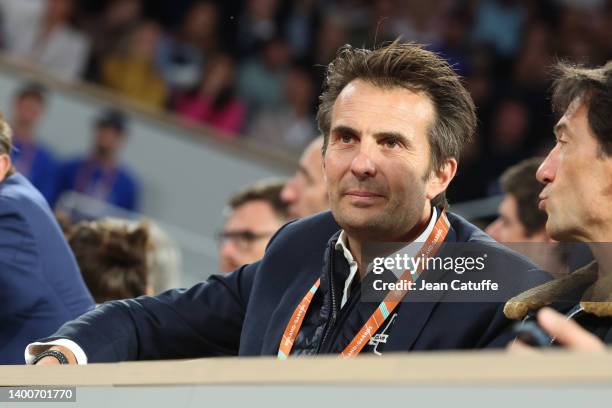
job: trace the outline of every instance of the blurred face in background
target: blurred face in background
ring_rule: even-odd
[[[223,230],[219,238],[219,255],[221,272],[230,272],[243,265],[255,262],[262,258],[266,247],[271,237],[285,222],[274,210],[268,202],[263,200],[252,200],[234,208],[228,217]]]
[[[105,22],[110,26],[121,26],[138,20],[141,15],[142,7],[141,0],[115,0],[110,2],[105,12]]]
[[[489,225],[485,231],[488,234],[497,241],[502,243],[527,242],[530,240],[526,230],[522,223],[520,221],[518,215],[518,206],[517,201],[514,196],[507,194],[500,204],[498,210],[499,216],[493,223]]]
[[[161,31],[159,26],[155,23],[151,22],[147,22],[134,31],[132,35],[130,44],[131,46],[131,53],[135,56],[139,57],[145,60],[153,60],[158,43],[161,37]]]
[[[74,8],[74,4],[72,0],[47,0],[47,20],[54,23],[64,22],[68,21],[71,17],[73,13]]]
[[[496,147],[500,150],[515,150],[520,148],[526,135],[529,120],[527,108],[519,102],[513,101],[505,101],[499,108],[496,114],[494,122],[494,142]]]
[[[16,137],[24,139],[28,139],[34,136],[32,133],[34,129],[40,120],[44,112],[44,103],[39,97],[32,95],[25,95],[16,98],[13,107],[13,125],[17,131]],[[25,131],[23,133],[19,131]]]
[[[612,159],[603,152],[588,122],[588,106],[579,99],[575,99],[555,127],[556,145],[550,152],[536,173],[537,179],[545,185],[540,195],[539,208],[549,214],[545,229],[553,239],[558,240],[589,242],[609,242],[609,233],[607,229],[612,223],[612,207],[608,204],[612,198]]]
[[[123,146],[125,139],[125,134],[123,133],[113,126],[105,125],[100,125],[95,128],[94,142],[95,154],[99,159],[106,160],[111,160],[115,158]]]
[[[327,210],[329,206],[327,191],[324,179],[322,163],[322,152],[323,138],[319,137],[308,146],[301,157],[297,172],[286,184],[281,193],[281,199],[288,204],[288,213],[291,218],[302,218],[320,212]]]
[[[286,98],[289,103],[299,114],[307,114],[313,101],[314,95],[314,87],[312,81],[307,72],[299,69],[294,69],[289,72],[286,83],[286,88],[285,90]]]
[[[183,34],[187,40],[195,42],[201,41],[215,34],[217,27],[218,13],[215,5],[207,2],[202,2],[200,3],[196,3],[189,11],[183,24]],[[202,44],[193,44],[197,46],[202,46]]]
[[[213,97],[217,95],[223,90],[229,88],[233,85],[235,72],[233,60],[228,56],[223,55],[216,57],[208,64],[204,74],[201,90],[203,94]]]

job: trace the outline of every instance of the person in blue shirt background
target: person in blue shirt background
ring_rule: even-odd
[[[32,82],[24,85],[17,91],[13,99],[12,114],[13,144],[12,160],[14,167],[32,183],[42,194],[49,204],[53,205],[55,199],[58,164],[52,152],[42,143],[37,140],[36,133],[38,125],[45,112],[46,104],[46,90],[42,85]]]
[[[127,139],[127,118],[117,110],[109,109],[99,115],[94,124],[94,134],[92,150],[88,156],[71,160],[62,165],[59,171],[58,186],[58,196],[60,200],[63,193],[71,191],[88,196],[105,203],[131,211],[138,211],[139,188],[138,182],[129,170],[119,162],[119,154]],[[109,214],[97,214],[103,216]]]

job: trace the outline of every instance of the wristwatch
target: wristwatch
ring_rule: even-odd
[[[61,352],[57,350],[46,350],[36,355],[34,359],[32,364],[34,365],[38,363],[39,361],[45,357],[50,356],[56,358],[62,365],[66,364],[70,364],[66,356]]]

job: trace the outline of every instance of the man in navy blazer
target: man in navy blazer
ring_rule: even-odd
[[[505,345],[510,321],[503,316],[503,302],[524,287],[530,287],[549,279],[528,260],[492,241],[486,234],[456,215],[446,212],[445,190],[456,173],[459,154],[474,132],[476,121],[474,104],[452,68],[438,56],[415,45],[396,42],[372,51],[345,47],[329,66],[317,118],[324,137],[322,157],[331,210],[286,225],[273,236],[262,260],[186,290],[171,290],[157,296],[111,302],[65,325],[52,336],[28,347],[27,360],[41,364],[78,363],[236,355],[275,355],[282,359],[292,355],[338,354],[349,357],[361,352],[379,354],[397,351],[471,349]],[[401,243],[394,248],[425,254],[444,241],[438,253],[453,264],[448,269],[441,265],[424,268],[416,283],[438,284],[441,289],[403,292],[400,304],[389,290],[372,293],[379,286],[396,283],[396,275],[390,271],[369,272],[368,244]],[[486,272],[464,273],[469,253],[486,258]],[[455,293],[455,288],[469,287],[471,279],[496,283],[501,291],[488,293],[477,288]],[[385,295],[393,296],[386,302],[380,303]],[[364,296],[379,295],[378,300]]]
[[[9,126],[0,117],[0,364],[23,364],[23,351],[25,346],[38,338],[51,334],[67,321],[75,318],[94,308],[94,302],[84,283],[75,260],[46,201],[27,179],[13,169],[10,158],[11,148],[11,135]]]

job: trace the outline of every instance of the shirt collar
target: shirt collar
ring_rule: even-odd
[[[341,250],[346,259],[350,265],[356,262],[353,256],[348,247],[348,239],[347,235],[343,229],[339,236],[335,246],[335,250]],[[432,207],[432,213],[427,227],[412,243],[424,243],[427,239],[433,230],[437,219],[437,212],[436,207]]]

